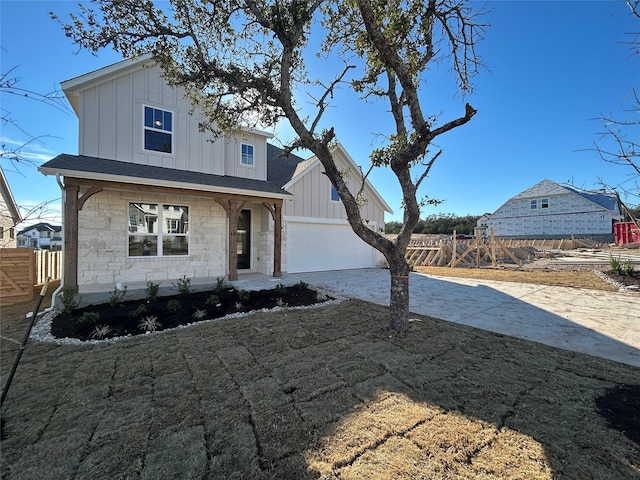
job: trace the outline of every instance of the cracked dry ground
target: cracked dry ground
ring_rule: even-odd
[[[596,399],[615,385],[638,382],[640,369],[424,317],[412,323],[410,331],[400,336],[387,331],[388,308],[352,300],[312,309],[250,315],[100,346],[60,346],[35,342],[28,345],[3,409],[2,479],[61,478],[229,479],[384,478],[576,478],[630,479],[640,477],[640,447],[607,423],[596,411]],[[21,338],[26,321],[2,319],[3,334]],[[3,347],[1,372],[3,384],[14,354]]]

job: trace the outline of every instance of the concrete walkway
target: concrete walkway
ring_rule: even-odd
[[[504,282],[429,276],[412,272],[410,279],[410,308],[412,312],[586,354],[640,367],[640,295],[635,293],[619,293],[594,290]],[[352,270],[287,274],[281,279],[249,274],[232,283],[241,288],[272,288],[276,283],[292,284],[302,281],[332,290],[347,297],[356,298],[383,305],[389,305],[389,271],[382,269]]]

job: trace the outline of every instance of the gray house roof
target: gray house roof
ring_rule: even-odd
[[[18,235],[22,235],[29,231],[34,230],[34,229],[39,232],[55,232],[57,233],[62,231],[62,227],[58,225],[52,225],[45,222],[41,222],[30,226],[23,229],[18,232]]]
[[[612,194],[608,194],[600,191],[583,191],[570,187],[560,185],[547,179],[545,179],[515,196],[511,199],[521,199],[536,198],[557,195],[565,195],[569,193],[578,195],[596,204],[601,207],[611,211],[615,211],[618,201],[616,195]]]
[[[270,180],[266,181],[229,176],[216,175],[169,168],[145,165],[80,155],[61,154],[38,168],[40,172],[46,175],[53,175],[57,174],[82,178],[105,179],[152,184],[170,184],[187,188],[213,191],[222,190],[229,193],[247,191],[272,197],[284,198],[292,195],[280,188],[285,184]],[[283,170],[279,175],[285,175]]]
[[[269,181],[281,186],[281,187],[285,185],[294,177],[299,164],[305,162],[305,160],[298,156],[291,154],[287,157],[283,155],[285,150],[268,143],[267,146],[267,177]]]

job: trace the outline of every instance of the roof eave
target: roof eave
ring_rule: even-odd
[[[294,196],[289,193],[285,193],[281,194],[272,192],[224,187],[173,181],[107,174],[64,169],[57,169],[38,167],[38,170],[45,175],[51,175],[101,181],[126,183],[142,185],[167,187],[168,188],[181,188],[189,190],[213,193],[258,197],[265,197],[286,200],[290,199]]]

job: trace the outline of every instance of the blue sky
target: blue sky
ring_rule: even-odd
[[[442,120],[462,115],[464,102],[469,102],[479,111],[471,122],[435,140],[443,152],[419,193],[445,202],[437,207],[425,207],[422,217],[436,213],[474,214],[495,211],[508,199],[545,178],[560,183],[570,182],[584,189],[598,188],[600,179],[612,186],[634,187],[631,169],[603,162],[592,148],[602,128],[596,117],[628,118],[632,87],[640,88],[640,61],[626,45],[640,29],[640,20],[632,17],[623,1],[493,1],[486,3],[492,11],[484,18],[491,24],[477,48],[489,68],[475,78],[475,92],[465,98],[455,96],[451,78],[438,71],[426,76],[424,106],[428,113],[442,113]],[[49,18],[48,11],[54,11],[63,19],[76,8],[76,2],[28,1],[0,1],[0,43],[1,73],[19,77],[19,87],[43,93],[59,88],[60,82],[121,60],[118,55],[107,49],[95,55],[80,50],[65,37],[60,25]],[[23,144],[36,137],[23,151],[25,157],[41,164],[60,153],[77,154],[77,119],[70,109],[66,112],[25,98],[2,94],[1,112],[18,122],[20,128],[2,124],[0,138],[6,146]],[[378,133],[384,133],[390,122],[383,105],[367,106],[348,98],[329,111],[327,121],[336,127],[338,138],[355,160],[366,167],[370,150],[380,146]],[[60,190],[54,178],[42,176],[34,166],[24,165],[17,169],[1,161],[18,205],[25,207],[49,201],[47,220],[58,219]],[[372,173],[371,181],[395,212],[385,220],[401,220],[400,189],[392,172],[383,169]],[[275,132],[285,141],[291,138],[290,130],[283,125]],[[640,141],[637,127],[635,141]]]

